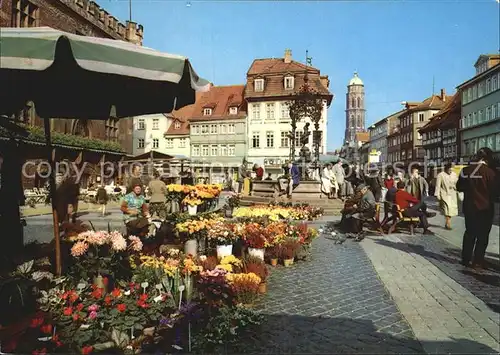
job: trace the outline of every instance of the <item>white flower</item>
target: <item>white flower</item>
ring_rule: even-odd
[[[128,290],[124,292],[124,295],[128,296],[129,294],[130,296],[131,292],[132,291]]]
[[[204,255],[202,255],[199,257],[201,261],[206,261],[207,257]]]

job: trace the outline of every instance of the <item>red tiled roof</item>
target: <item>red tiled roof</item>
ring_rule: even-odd
[[[330,103],[333,96],[328,89],[328,76],[321,76],[319,70],[315,68],[292,60],[287,64],[283,58],[269,58],[265,59],[258,59],[254,60],[247,73],[247,85],[245,91],[245,97],[250,99],[254,98],[277,97],[288,97],[299,91],[303,85],[306,72],[308,77],[308,83]],[[294,90],[284,89],[284,79],[286,75],[294,76]],[[259,92],[254,91],[254,79],[264,79],[264,90]]]
[[[229,86],[214,86],[207,92],[201,93],[200,97],[197,96],[193,111],[189,121],[208,121],[226,119],[230,119],[246,117],[246,105],[243,97],[245,86],[243,85],[233,85]],[[212,108],[212,114],[205,116],[203,110],[205,108]],[[230,107],[237,107],[238,111],[236,115],[230,113]]]
[[[369,132],[357,132],[355,136],[355,140],[359,142],[368,142],[369,140]]]
[[[455,118],[457,111],[457,106],[460,110],[460,98],[457,92],[456,94],[450,97],[444,104],[441,110],[434,115],[428,123],[418,131],[422,133],[432,131],[439,128],[442,124],[450,118]],[[458,113],[458,117],[460,117],[460,113]]]
[[[184,107],[182,109],[174,111],[167,116],[173,119],[172,123],[168,129],[165,133],[165,135],[189,135],[189,124],[188,120],[193,114],[195,109],[196,104],[192,104]],[[196,103],[202,95],[202,92],[196,92]],[[181,122],[181,127],[177,129],[175,127],[175,122]]]

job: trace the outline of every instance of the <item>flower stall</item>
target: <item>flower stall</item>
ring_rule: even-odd
[[[134,236],[125,237],[117,231],[94,231],[81,224],[65,227],[66,256],[69,260],[64,277],[56,279],[44,266],[34,261],[22,265],[6,277],[31,281],[25,294],[36,292],[37,298],[30,308],[31,316],[1,343],[2,352],[43,354],[48,353],[121,353],[125,354],[185,352],[192,351],[218,352],[237,341],[245,327],[259,324],[260,317],[254,309],[268,289],[268,278],[273,271],[268,265],[277,266],[279,261],[287,267],[297,260],[302,260],[301,253],[308,253],[310,244],[319,233],[297,217],[307,220],[317,218],[321,212],[302,206],[256,206],[236,209],[233,219],[225,219],[221,214],[207,213],[192,215],[185,213],[173,216],[174,228],[185,248],[172,248],[161,245],[153,250],[146,250],[144,240]],[[173,192],[186,198],[193,190],[173,188]],[[243,250],[232,247],[238,243],[244,244]],[[8,292],[15,294],[16,287],[11,287]],[[215,193],[207,189],[204,193]]]

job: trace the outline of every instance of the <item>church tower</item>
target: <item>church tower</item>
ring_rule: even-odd
[[[365,94],[363,81],[358,77],[358,73],[355,72],[347,87],[346,102],[346,126],[344,144],[355,141],[356,133],[361,132],[365,132]]]

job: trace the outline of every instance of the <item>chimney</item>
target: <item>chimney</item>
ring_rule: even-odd
[[[440,96],[442,101],[445,102],[446,100],[446,92],[444,88],[442,90],[441,88]]]
[[[291,63],[292,59],[292,51],[290,49],[286,49],[284,55],[284,63]]]

